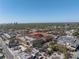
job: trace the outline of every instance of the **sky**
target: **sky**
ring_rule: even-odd
[[[0,0],[0,23],[12,23],[16,22],[21,23],[36,23],[47,22],[45,23],[50,22],[79,22],[79,0]]]

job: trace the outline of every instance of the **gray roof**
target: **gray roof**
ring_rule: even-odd
[[[61,59],[58,57],[52,57],[52,59]]]
[[[59,37],[58,40],[57,38],[58,42],[64,43],[62,44],[69,43],[71,44],[71,46],[76,47],[79,45],[79,40],[76,38],[72,37],[62,36],[63,37]]]
[[[19,55],[21,59],[27,59],[32,56],[24,52],[21,53],[19,53]]]

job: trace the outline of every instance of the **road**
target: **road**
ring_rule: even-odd
[[[5,53],[6,57],[6,59],[14,59],[13,55],[11,53],[8,48],[8,47],[2,39],[0,36],[0,45],[1,45],[3,49],[3,53]]]
[[[76,51],[74,54],[72,59],[76,59],[79,58],[79,51]]]

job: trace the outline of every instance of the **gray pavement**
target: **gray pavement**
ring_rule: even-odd
[[[79,51],[76,51],[74,54],[72,59],[76,59],[79,58]]]
[[[6,55],[6,59],[14,59],[13,55],[12,55],[8,49],[8,47],[2,39],[1,37],[0,39],[0,45],[1,45],[3,49],[3,53]]]

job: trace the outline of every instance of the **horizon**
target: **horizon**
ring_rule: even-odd
[[[12,23],[0,23],[1,24],[79,24],[79,22],[33,22],[27,23],[23,22],[25,23],[14,22]]]

